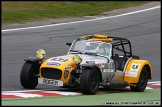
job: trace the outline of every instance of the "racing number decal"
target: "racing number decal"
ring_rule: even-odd
[[[52,61],[57,61],[61,62],[65,62],[69,59],[57,58],[53,58]]]
[[[132,63],[132,65],[130,69],[130,71],[134,71],[138,72],[138,71],[140,64],[134,63]]]
[[[126,71],[125,76],[133,77],[137,77],[138,73],[138,72],[140,65],[139,63],[132,63],[130,70],[130,72],[127,72]]]

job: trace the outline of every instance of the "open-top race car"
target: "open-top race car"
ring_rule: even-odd
[[[97,34],[93,34],[95,35],[90,35],[84,36],[75,40],[71,43],[65,43],[70,46],[70,48],[66,55],[54,57],[52,57],[43,61],[43,59],[45,56],[45,52],[42,48],[37,51],[36,57],[30,57],[26,59],[21,71],[20,79],[21,85],[25,88],[32,89],[36,87],[38,83],[69,88],[75,88],[80,87],[82,94],[95,94],[98,90],[100,86],[111,88],[124,88],[130,86],[131,90],[134,91],[141,92],[145,90],[148,80],[152,78],[152,68],[150,62],[146,60],[142,60],[137,56],[132,55],[131,43],[128,39],[124,38],[116,37],[112,37],[105,35]]]

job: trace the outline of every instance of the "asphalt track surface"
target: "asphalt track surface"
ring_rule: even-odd
[[[123,37],[127,38],[131,41],[133,54],[140,56],[141,59],[145,59],[150,61],[152,65],[153,71],[153,77],[151,81],[157,81],[161,80],[161,68],[160,64],[161,62],[160,58],[161,48],[161,39],[160,37],[161,33],[160,28],[161,18],[160,8],[151,10],[145,12],[124,16],[107,19],[93,21],[80,23],[70,24],[59,26],[50,27],[34,29],[23,30],[8,32],[2,32],[2,70],[1,68],[2,91],[26,90],[20,84],[20,75],[21,69],[24,63],[24,59],[28,57],[35,56],[36,50],[41,48],[46,51],[47,58],[54,56],[63,55],[67,53],[69,47],[65,45],[67,42],[71,42],[75,39],[84,35],[98,33],[105,34],[109,34],[110,36]],[[38,85],[36,89],[44,89],[55,88],[55,87],[43,85]]]

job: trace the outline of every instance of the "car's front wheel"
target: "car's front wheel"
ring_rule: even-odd
[[[20,76],[20,80],[21,84],[24,88],[33,89],[38,85],[38,77],[36,76],[38,73],[38,72],[33,63],[31,62],[25,62],[22,68]]]
[[[98,92],[100,80],[100,76],[99,72],[95,69],[84,69],[82,72],[80,80],[81,84],[80,82],[81,88],[81,90],[83,94],[87,94],[91,95],[96,94],[97,90]]]
[[[144,91],[147,85],[148,79],[148,72],[145,66],[142,70],[141,74],[140,75],[139,82],[137,83],[135,87],[134,86],[130,86],[131,90],[136,92],[140,92]]]

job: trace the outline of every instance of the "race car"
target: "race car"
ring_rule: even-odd
[[[29,89],[33,89],[39,84],[43,84],[56,86],[64,88],[80,88],[81,92],[85,94],[91,95],[96,94],[99,89],[99,85],[105,88],[125,88],[129,85],[131,90],[136,92],[140,92],[144,91],[147,85],[148,79],[152,79],[152,70],[151,63],[146,60],[141,60],[139,56],[132,55],[132,50],[130,41],[128,39],[119,37],[113,37],[103,34],[94,34],[92,35],[86,35],[79,38],[75,40],[71,43],[65,43],[70,47],[66,55],[58,56],[45,59],[46,54],[43,49],[39,49],[36,53],[36,57],[30,57],[26,59],[21,71],[20,78],[21,85],[25,88]]]

